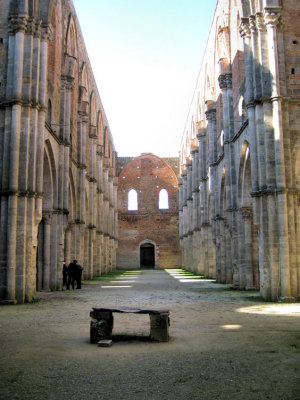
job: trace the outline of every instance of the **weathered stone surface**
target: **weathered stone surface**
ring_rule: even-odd
[[[181,151],[181,181],[179,187],[180,209],[180,241],[183,267],[210,277],[216,277],[218,282],[232,283],[234,287],[247,290],[260,289],[262,296],[267,299],[288,301],[300,299],[300,278],[299,250],[300,232],[297,227],[299,220],[299,208],[300,122],[299,71],[300,43],[300,2],[296,0],[276,0],[260,2],[218,0],[216,9],[203,60],[193,104],[187,124],[186,136]]]
[[[115,174],[116,154],[110,129],[96,85],[72,1],[41,0],[33,7],[25,1],[4,0],[1,4],[0,27],[0,134],[1,138],[0,153],[0,191],[1,195],[0,246],[0,300],[22,303],[33,299],[37,290],[56,290],[62,287],[62,262],[77,259],[84,268],[83,274],[86,279],[114,269],[116,265],[117,227],[117,194]]]

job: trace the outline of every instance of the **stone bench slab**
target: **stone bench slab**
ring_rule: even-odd
[[[112,335],[113,323],[113,313],[125,313],[144,314],[148,314],[150,318],[150,338],[156,341],[165,342],[169,340],[169,327],[170,323],[169,314],[169,310],[165,309],[146,309],[127,307],[93,307],[90,313],[91,320],[90,333],[90,339],[91,343],[96,343],[100,340],[106,339],[110,339]]]

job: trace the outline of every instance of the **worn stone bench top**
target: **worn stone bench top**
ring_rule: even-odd
[[[127,313],[146,314],[152,315],[158,314],[162,314],[164,313],[169,314],[169,310],[165,309],[146,309],[127,307],[121,307],[117,308],[109,307],[93,307],[93,311],[97,313],[98,312],[110,312]]]
[[[149,314],[150,320],[150,339],[166,343],[169,339],[169,327],[170,323],[169,314],[169,310],[165,309],[155,309],[123,307],[93,307],[90,313],[91,320],[90,335],[90,339],[91,343],[96,343],[103,339],[110,339],[112,335],[114,317],[113,312],[120,313]]]

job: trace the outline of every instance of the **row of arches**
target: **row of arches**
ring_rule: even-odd
[[[290,34],[284,27],[284,20],[289,18],[289,3],[274,1],[271,9],[260,1],[242,1],[229,2],[221,0],[217,6],[201,69],[197,92],[183,141],[181,154],[180,211],[180,237],[183,266],[207,276],[216,277],[218,282],[229,283],[239,289],[258,289],[264,298],[273,300],[294,301],[300,297],[300,266],[298,262],[299,252],[296,245],[299,241],[298,219],[299,211],[297,200],[300,188],[295,178],[298,174],[296,167],[299,155],[298,131],[290,117],[300,106],[278,98],[280,93],[294,98],[293,92],[283,77],[289,72],[288,64],[279,61],[278,55],[283,59],[289,60],[289,55],[283,43],[290,40]]]
[[[48,63],[49,78],[51,82],[48,93],[48,105],[45,135],[45,149],[51,148],[54,155],[50,168],[50,159],[46,150],[44,160],[43,195],[42,218],[38,228],[37,271],[37,290],[59,288],[61,284],[61,272],[59,267],[63,259],[67,264],[75,258],[84,267],[83,276],[89,278],[115,268],[116,245],[117,241],[116,206],[116,187],[114,179],[116,156],[104,110],[93,77],[74,13],[71,7],[62,7],[61,1],[57,0],[51,19],[54,32],[53,39],[49,42]],[[62,48],[61,59],[57,54],[57,48]],[[60,103],[54,102],[59,94]],[[55,70],[60,73],[54,75]]]
[[[0,300],[9,303],[31,301],[36,295],[37,290],[60,290],[62,283],[61,275],[63,260],[69,262],[75,257],[84,267],[84,276],[89,277],[116,268],[117,228],[117,183],[115,178],[116,154],[109,126],[90,66],[72,2],[59,0],[21,1],[10,0],[2,19],[3,27],[3,38],[8,45],[3,47],[3,72],[6,76],[5,87],[1,94],[0,102],[8,105],[6,110],[0,110],[0,135],[5,139],[0,149],[0,163],[3,176],[0,182],[0,264]]]

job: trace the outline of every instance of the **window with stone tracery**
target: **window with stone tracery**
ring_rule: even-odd
[[[130,211],[134,211],[138,210],[138,194],[136,190],[132,189],[128,192],[128,210]]]
[[[169,209],[169,198],[168,193],[166,189],[162,189],[159,193],[159,209]]]

